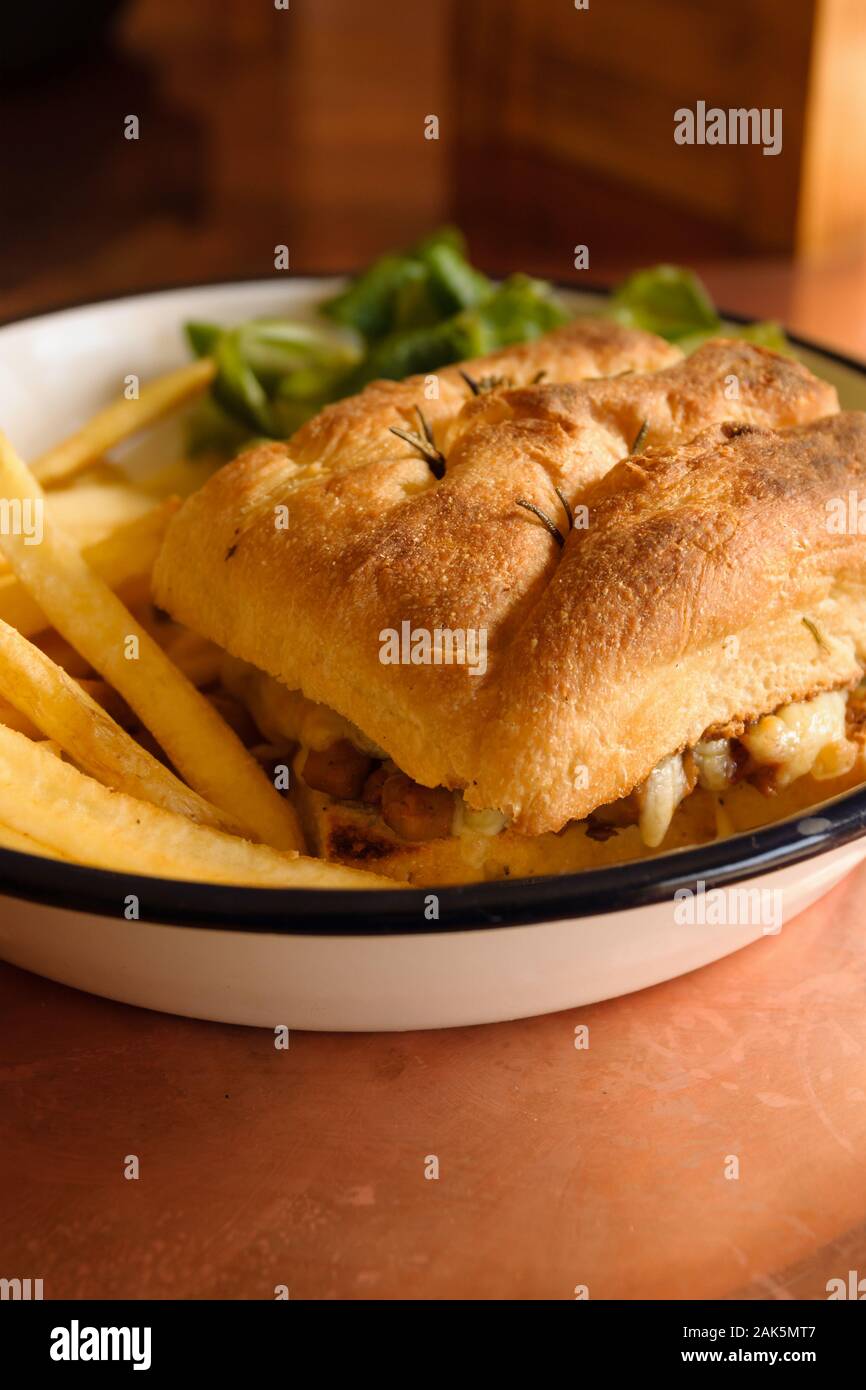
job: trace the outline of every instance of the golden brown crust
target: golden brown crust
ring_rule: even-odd
[[[473,793],[480,804],[513,805],[520,828],[531,835],[628,793],[663,756],[696,743],[707,730],[753,719],[783,703],[856,681],[866,646],[866,538],[829,530],[827,503],[866,485],[866,415],[850,412],[781,433],[756,428],[741,433],[715,427],[673,453],[655,452],[620,464],[590,495],[590,528],[565,552],[554,578],[510,646],[478,760],[483,772]]]
[[[682,360],[682,352],[655,335],[594,318],[578,318],[541,338],[456,365],[445,367],[428,376],[414,376],[402,381],[374,381],[360,393],[325,408],[297,432],[291,441],[291,458],[302,464],[319,464],[344,470],[397,453],[388,427],[395,425],[415,430],[418,424],[415,408],[420,407],[438,435],[439,428],[459,414],[471,394],[463,372],[479,383],[491,379],[518,387],[531,385],[539,375],[548,382],[570,382],[611,376],[624,372],[647,372]]]
[[[442,482],[388,427],[417,400],[418,383],[379,384],[325,412],[286,446],[270,445],[234,461],[185,504],[169,531],[155,574],[156,600],[177,618],[241,657],[352,720],[418,782],[463,787],[470,805],[503,808],[526,834],[551,829],[631,789],[664,753],[693,738],[695,707],[679,718],[679,687],[653,705],[654,672],[671,679],[669,651],[691,653],[757,622],[755,606],[776,589],[753,556],[748,583],[739,573],[726,583],[741,511],[752,536],[766,534],[771,553],[787,556],[800,492],[820,490],[806,461],[816,446],[758,434],[726,439],[717,429],[690,450],[669,450],[726,418],[778,428],[835,411],[835,392],[797,364],[741,342],[715,341],[675,366],[575,385],[560,383],[560,373],[627,372],[632,361],[653,368],[672,356],[657,340],[590,319],[521,350],[506,374],[527,380],[547,362],[548,382],[470,398],[453,383],[425,408],[448,462]],[[431,632],[438,628],[485,631],[488,657],[484,676],[464,666],[381,664],[381,633],[404,623]],[[565,516],[554,486],[577,505],[595,483],[590,530],[575,529],[561,551],[538,519],[515,504],[522,498],[542,507],[564,532]],[[773,685],[756,672],[729,709],[709,666],[695,674],[710,684],[712,719],[734,718],[745,695],[760,702]],[[811,686],[850,678],[851,657],[829,656],[809,637],[817,652],[801,664]],[[630,449],[645,419],[650,452],[615,469],[615,483],[599,481]],[[632,704],[627,695],[643,678],[653,689]],[[288,507],[288,530],[275,526],[275,508]]]

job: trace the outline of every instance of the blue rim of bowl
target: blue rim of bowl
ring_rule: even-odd
[[[124,920],[130,896],[137,898],[139,919],[152,923],[282,935],[374,936],[436,933],[501,928],[608,914],[672,899],[677,890],[722,887],[786,868],[848,844],[866,833],[866,784],[784,820],[718,842],[578,873],[443,887],[386,890],[276,889],[178,881],[84,866],[0,848],[0,894],[62,909]],[[262,276],[152,289],[48,309],[3,321],[0,328],[57,312],[157,294],[263,282]],[[789,341],[866,377],[866,364],[828,347],[789,333]],[[604,297],[610,291],[604,286],[561,282],[557,288]],[[719,311],[725,321],[744,324],[754,322],[746,316]],[[431,896],[436,898],[438,917],[429,919]],[[326,278],[311,271],[298,279]]]

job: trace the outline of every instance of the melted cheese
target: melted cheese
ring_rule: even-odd
[[[654,848],[660,845],[666,834],[676,809],[688,792],[689,788],[681,755],[676,754],[663,759],[653,770],[637,792],[639,811],[639,825],[642,841],[649,847]]]
[[[827,780],[847,774],[856,765],[857,746],[846,737],[846,691],[824,692],[812,699],[783,706],[774,714],[765,716],[747,728],[739,738],[756,765],[775,768],[774,781],[777,790],[808,774],[817,780]],[[663,759],[637,791],[641,837],[646,847],[655,848],[663,842],[675,811],[689,790],[680,754]],[[736,766],[728,739],[702,740],[692,751],[700,785],[707,791],[722,792],[735,780]]]
[[[732,756],[730,741],[726,739],[701,741],[692,751],[698,775],[698,784],[706,790],[717,792],[725,791],[733,780],[736,770],[736,764]]]
[[[452,827],[452,833],[456,835],[479,835],[487,837],[498,835],[508,825],[508,819],[505,814],[497,810],[486,809],[476,810],[469,807],[461,796],[455,800],[455,809]]]
[[[857,748],[846,738],[846,712],[847,692],[824,692],[809,701],[791,704],[761,719],[743,733],[741,741],[757,764],[776,766],[775,783],[781,788],[809,773],[820,779],[841,775],[853,768]]]
[[[363,752],[385,759],[386,754],[368,739],[350,722],[328,707],[306,698],[300,691],[291,690],[272,677],[252,666],[233,657],[226,657],[223,662],[222,681],[225,688],[245,705],[262,734],[268,741],[278,745],[288,742],[298,742],[308,749],[323,751],[339,740],[346,739]]]

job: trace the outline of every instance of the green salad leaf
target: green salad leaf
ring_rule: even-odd
[[[652,332],[673,341],[697,332],[718,333],[721,321],[707,292],[699,278],[690,270],[668,265],[662,265],[639,271],[628,277],[613,293],[610,313],[619,323]]]
[[[793,348],[780,324],[774,321],[761,321],[748,324],[725,325],[726,329],[732,329],[736,336],[763,347],[767,348],[785,355],[795,356]]]
[[[498,287],[492,287],[487,295],[475,305],[429,326],[396,329],[369,347],[368,353],[346,384],[354,391],[376,378],[400,379],[408,375],[434,371],[444,365],[489,353],[514,343],[530,340],[568,321],[569,315],[555,302],[546,283],[515,274]]]
[[[518,272],[498,285],[470,264],[461,232],[444,226],[405,251],[385,254],[319,306],[321,321],[311,324],[273,317],[255,319],[232,328],[198,320],[186,324],[186,335],[194,355],[214,357],[218,372],[209,396],[190,414],[190,448],[232,454],[250,438],[285,439],[326,404],[358,391],[371,380],[432,372],[445,365],[534,339],[569,320],[547,283]],[[670,265],[660,265],[635,272],[616,288],[602,312],[623,324],[655,332],[689,352],[711,337],[723,332],[783,352],[792,352],[782,330],[776,323],[724,324],[701,280],[690,270]]]
[[[240,436],[286,438],[327,403],[353,393],[376,378],[399,379],[539,336],[567,320],[568,314],[557,304],[547,283],[517,274],[498,286],[469,263],[462,234],[447,226],[430,235],[405,252],[385,254],[350,282],[347,288],[318,306],[324,322],[312,325],[274,318],[255,319],[232,329],[199,320],[186,324],[187,339],[194,354],[214,356],[218,371],[209,397],[191,416],[190,445],[198,451],[235,452]]]
[[[616,288],[611,298],[608,313],[619,323],[653,332],[678,345],[685,353],[689,353],[711,337],[722,335],[737,337],[788,355],[794,352],[779,324],[769,321],[743,325],[722,321],[701,279],[692,270],[664,264],[635,272]]]
[[[463,235],[454,228],[446,227],[433,233],[406,252],[386,254],[355,278],[343,292],[324,302],[322,312],[334,321],[357,331],[368,343],[379,340],[397,331],[431,326],[488,296],[494,289],[492,282],[468,263]]]

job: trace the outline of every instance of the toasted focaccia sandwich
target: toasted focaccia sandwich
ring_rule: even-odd
[[[580,320],[531,344],[402,383],[380,382],[322,412],[286,443],[258,446],[225,467],[185,503],[170,527],[154,573],[154,599],[172,616],[225,649],[224,679],[273,747],[292,749],[295,795],[315,852],[413,882],[432,883],[565,871],[710,838],[810,804],[862,777],[859,686],[866,647],[866,539],[828,524],[832,505],[866,483],[866,416],[839,413],[835,391],[796,362],[741,341],[713,340],[686,359],[662,339],[601,320]]]

